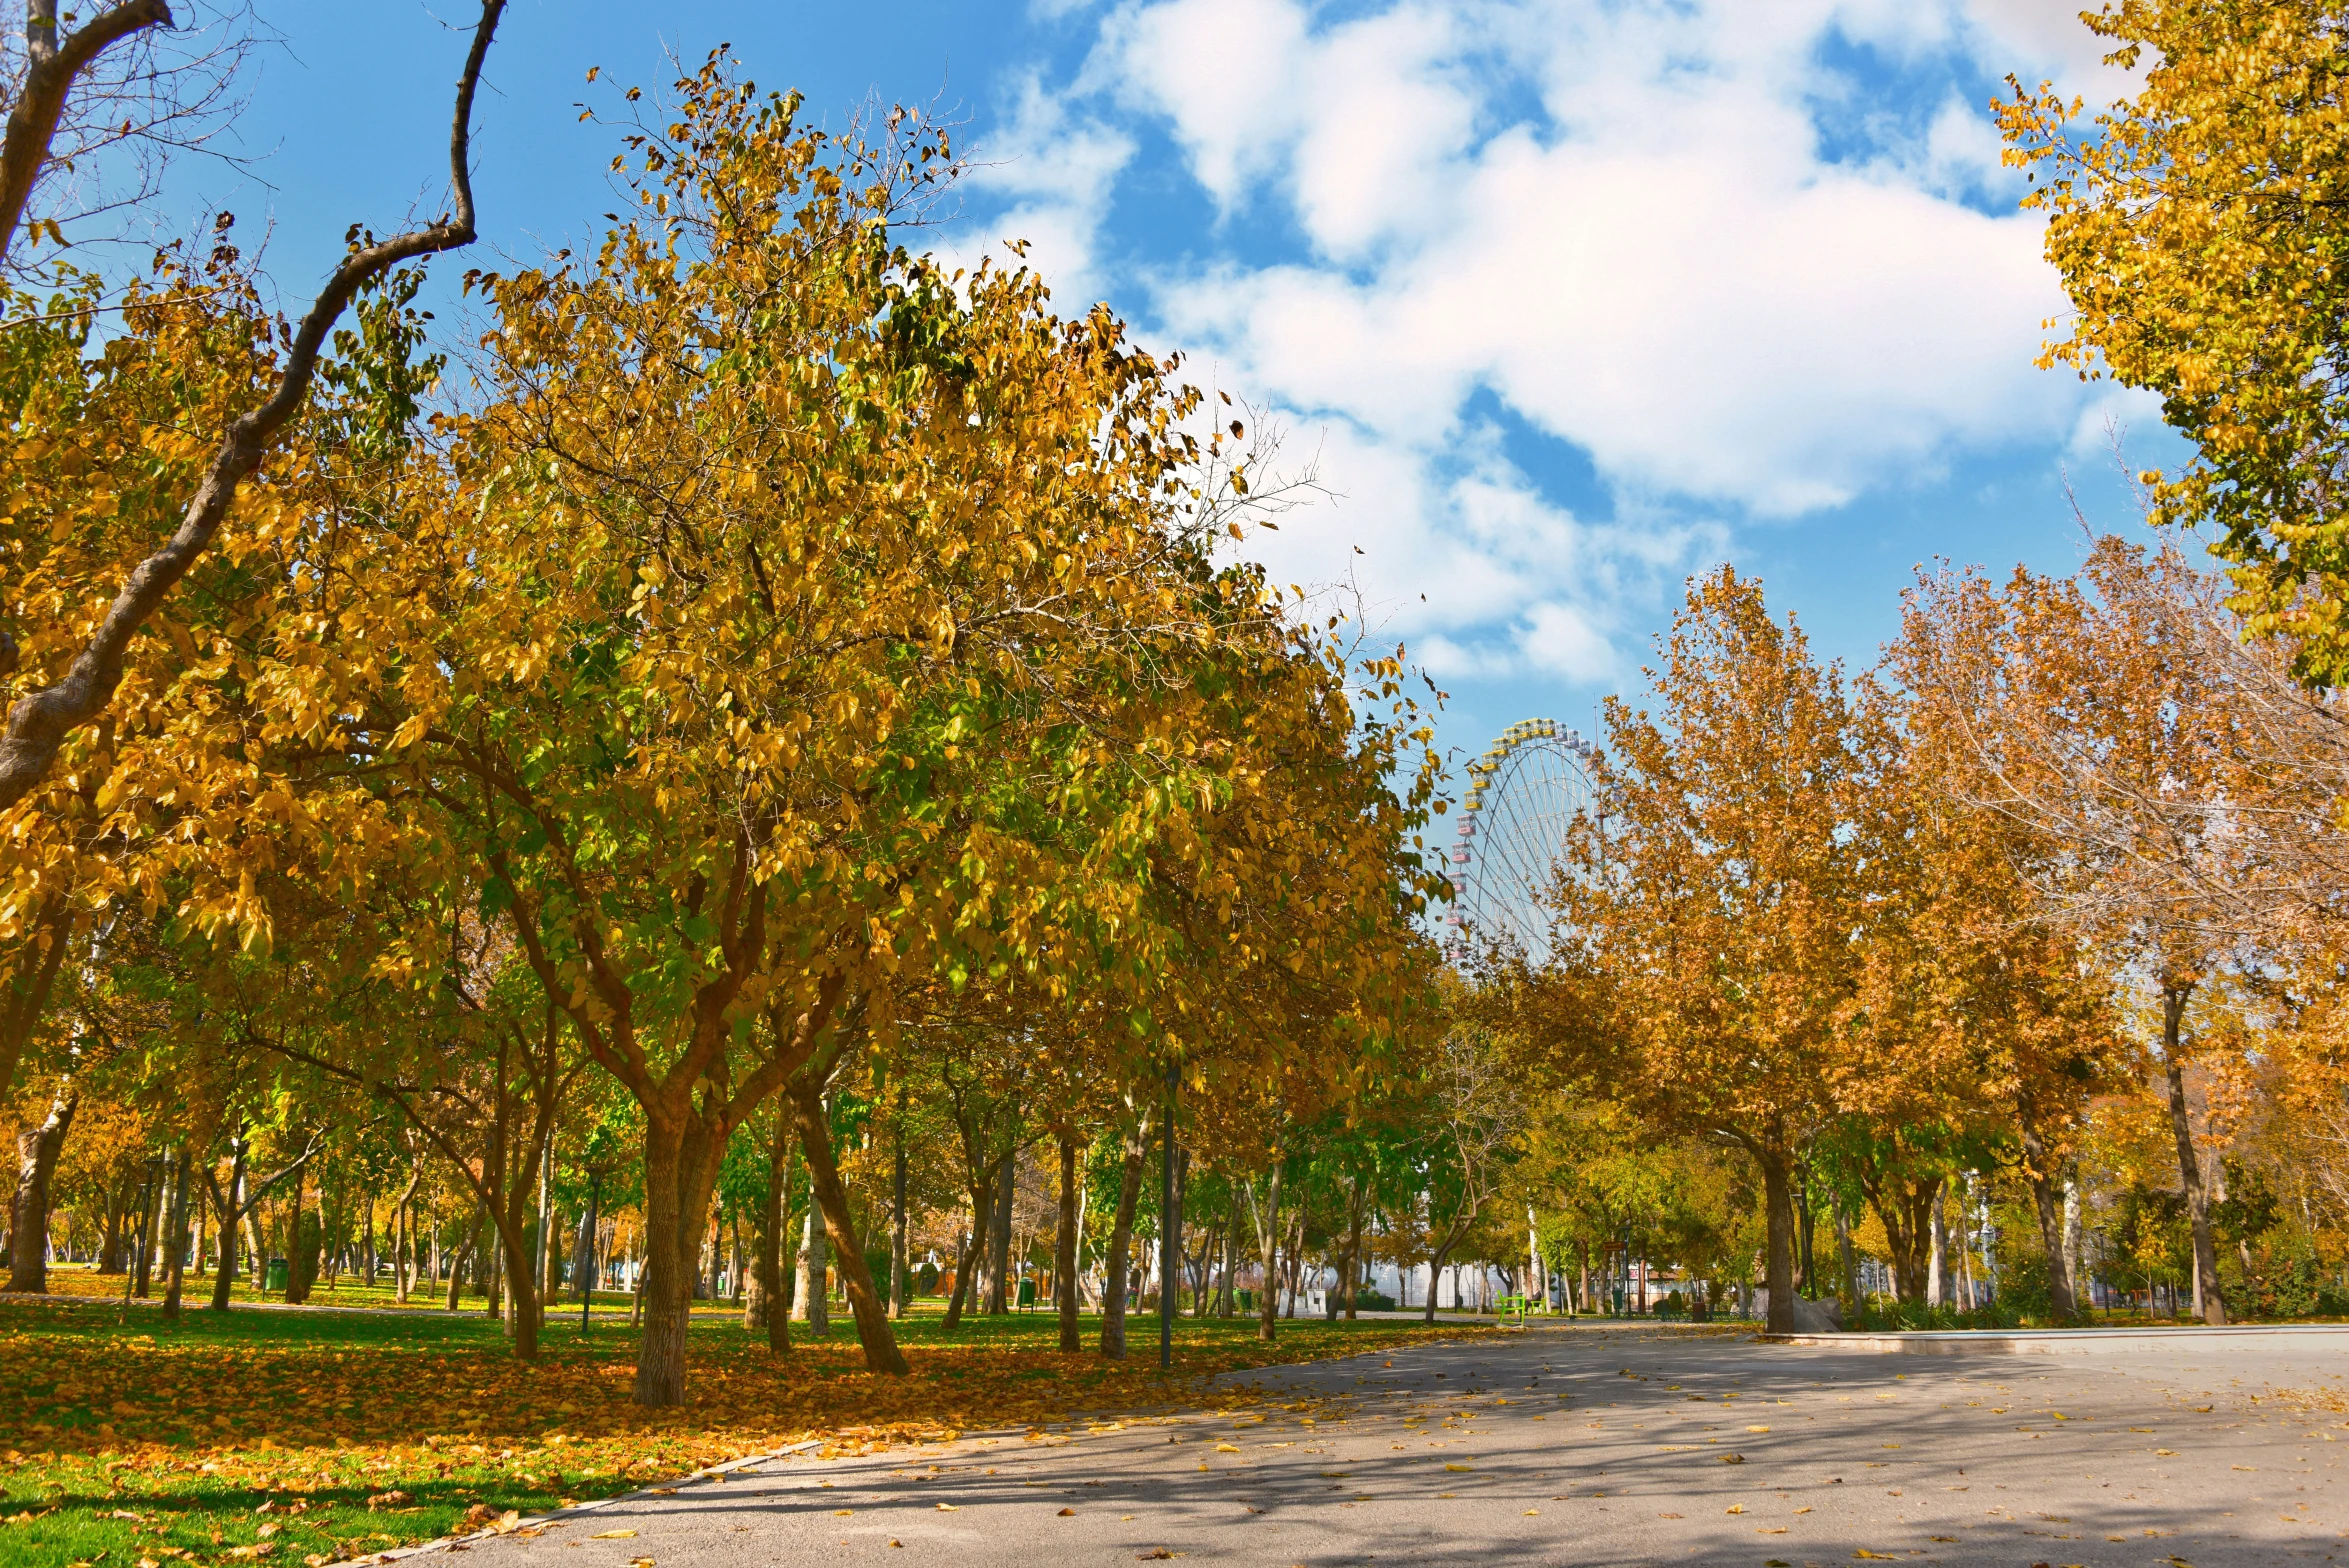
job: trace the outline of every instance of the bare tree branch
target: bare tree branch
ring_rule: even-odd
[[[49,163],[51,146],[71,91],[82,74],[111,46],[150,29],[174,25],[167,0],[123,0],[58,42],[56,0],[27,0],[26,43],[28,61],[21,92],[9,115],[0,148],[0,261],[5,261],[33,189]]]

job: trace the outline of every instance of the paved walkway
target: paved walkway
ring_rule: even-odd
[[[472,1568],[621,1568],[648,1557],[660,1568],[849,1560],[980,1568],[1181,1558],[1235,1564],[1705,1563],[1794,1568],[1874,1560],[1993,1565],[2264,1565],[2349,1559],[2349,1415],[2276,1394],[2279,1389],[2340,1391],[2349,1379],[2349,1336],[2310,1337],[2288,1352],[2269,1339],[2167,1336],[2092,1356],[1906,1356],[1816,1344],[1765,1344],[1741,1334],[1544,1325],[1521,1334],[1288,1369],[1280,1402],[1259,1413],[1098,1421],[1044,1434],[1011,1433],[833,1462],[797,1455],[574,1516],[537,1537],[473,1545]]]

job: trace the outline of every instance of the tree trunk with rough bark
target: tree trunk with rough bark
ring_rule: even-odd
[[[890,1317],[901,1319],[909,1312],[912,1286],[909,1255],[908,1158],[905,1146],[902,1121],[905,1105],[905,1096],[902,1088],[899,1095],[899,1121],[893,1132],[893,1160]]]
[[[50,1186],[58,1159],[78,1109],[79,1089],[69,1081],[61,1084],[43,1121],[21,1132],[17,1141],[20,1169],[11,1215],[10,1242],[10,1280],[7,1288],[12,1292],[46,1295],[46,1267],[49,1242]]]
[[[998,1168],[987,1254],[987,1293],[985,1310],[990,1315],[1003,1315],[1011,1306],[1010,1271],[1010,1244],[1016,1189],[1016,1152],[1007,1152]]]
[[[827,1230],[811,1186],[810,1199],[803,1218],[793,1293],[793,1315],[807,1323],[810,1337],[816,1339],[828,1338],[829,1320]]]
[[[1139,1122],[1126,1133],[1118,1199],[1105,1258],[1103,1310],[1098,1353],[1106,1359],[1123,1359],[1127,1352],[1126,1327],[1135,1214],[1141,1185],[1145,1155],[1144,1127]]]
[[[2216,1256],[2209,1215],[2209,1201],[2193,1139],[2180,1055],[2181,1022],[2193,987],[2173,984],[2163,987],[2163,1050],[2170,1116],[2191,1229],[2195,1264],[2196,1309],[2207,1325],[2222,1326],[2229,1320],[2217,1283]]]
[[[303,1278],[302,1259],[302,1225],[306,1180],[306,1168],[295,1173],[290,1201],[290,1215],[287,1223],[286,1248],[288,1267],[283,1299],[288,1303],[299,1304],[307,1298],[308,1282]]]
[[[46,1009],[63,964],[74,923],[74,909],[70,899],[59,893],[37,908],[19,942],[19,965],[8,972],[5,983],[0,985],[0,1100],[11,1096],[15,1072]],[[33,958],[29,966],[20,962],[25,956]]]
[[[1766,1331],[1775,1334],[1794,1333],[1795,1257],[1796,1231],[1791,1160],[1782,1153],[1751,1141],[1745,1144],[1761,1170],[1765,1192],[1767,1255],[1765,1279],[1768,1296]]]
[[[635,1402],[650,1408],[683,1404],[691,1301],[716,1172],[710,1136],[697,1120],[681,1126],[648,1112],[644,1163],[647,1255],[644,1282],[643,1326],[634,1389]]]
[[[1943,1178],[1937,1174],[1924,1179],[1893,1177],[1864,1186],[1866,1198],[1886,1230],[1896,1297],[1903,1302],[1919,1302],[1925,1299],[1930,1269],[1932,1220]]]
[[[1251,1206],[1258,1238],[1262,1277],[1259,1306],[1257,1336],[1261,1341],[1272,1342],[1276,1338],[1278,1286],[1277,1257],[1280,1238],[1279,1216],[1282,1197],[1282,1168],[1277,1162],[1270,1171],[1265,1202],[1258,1208],[1254,1195],[1254,1182],[1250,1181]]]
[[[175,1157],[172,1174],[172,1193],[165,1233],[168,1252],[166,1263],[167,1286],[162,1309],[165,1321],[174,1321],[179,1317],[182,1305],[185,1270],[189,1248],[188,1219],[190,1211],[187,1190],[191,1167],[189,1152],[183,1144]]]
[[[229,1182],[219,1203],[215,1205],[219,1231],[217,1268],[208,1310],[225,1313],[229,1310],[238,1261],[237,1222],[243,1211],[249,1142],[243,1137],[231,1137],[232,1162]]]
[[[744,1323],[746,1330],[764,1333],[770,1350],[780,1354],[792,1349],[789,1334],[790,1308],[783,1288],[783,1233],[789,1213],[790,1163],[789,1119],[778,1106],[770,1145],[767,1183],[758,1209],[752,1287],[746,1296]]]
[[[1344,1255],[1345,1266],[1343,1314],[1346,1320],[1356,1321],[1362,1273],[1362,1258],[1366,1207],[1362,1182],[1358,1174],[1353,1179],[1350,1192],[1348,1236]]]
[[[2024,1154],[2024,1175],[2030,1192],[2048,1274],[2048,1289],[2051,1315],[2060,1323],[2071,1323],[2077,1312],[2065,1253],[2059,1193],[2049,1150],[2027,1113],[2019,1118],[2018,1126]]]
[[[875,1286],[853,1226],[847,1194],[834,1157],[823,1095],[810,1087],[792,1095],[803,1152],[808,1162],[814,1207],[820,1209],[832,1252],[836,1254],[869,1372],[903,1376],[911,1369],[895,1340],[886,1309]]]
[[[1063,1129],[1058,1140],[1060,1189],[1055,1258],[1054,1294],[1059,1324],[1059,1350],[1072,1354],[1081,1348],[1077,1275],[1077,1234],[1079,1177],[1078,1146],[1072,1131]]]

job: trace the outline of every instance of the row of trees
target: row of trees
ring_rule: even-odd
[[[1945,1244],[1945,1194],[1963,1171],[2011,1171],[2039,1246],[2034,1268],[2057,1320],[2078,1311],[2080,1161],[2102,1152],[2111,1176],[2130,1106],[2149,1087],[2163,1110],[2171,1187],[2182,1199],[2195,1310],[2213,1323],[2227,1317],[2212,1216],[2234,1132],[2298,1106],[2336,1121],[2344,1092],[2334,1042],[2338,828],[2346,738],[2336,703],[2293,678],[2286,648],[2244,641],[2220,583],[2175,551],[2104,538],[2075,578],[1940,572],[1921,578],[1882,668],[1856,681],[1814,661],[1797,626],[1770,617],[1759,584],[1727,570],[1696,584],[1652,675],[1652,710],[1610,702],[1596,813],[1580,821],[1556,890],[1557,940],[1549,952],[1496,955],[1476,1004],[1530,1043],[1536,1067],[1581,1107],[1559,1148],[1591,1144],[1595,1104],[1650,1141],[1693,1140],[1742,1151],[1760,1193],[1772,1326],[1788,1328],[1811,1214],[1822,1209],[1837,1225],[1848,1294],[1852,1227],[1870,1211],[1900,1297],[1922,1302]],[[2338,1235],[2349,1215],[2328,1201],[2322,1231]],[[1714,1272],[1694,1238],[1670,1249]]]
[[[2198,1310],[2220,1321],[2262,1203],[2322,1241],[2342,1218],[2336,850],[2344,757],[2330,680],[2329,325],[2299,264],[2205,266],[2212,244],[2290,252],[2338,204],[2289,136],[2214,162],[2205,143],[2329,112],[2337,31],[2309,6],[2119,5],[2099,26],[2162,61],[2093,138],[2072,137],[2073,106],[2018,91],[2005,112],[2015,154],[2049,171],[2050,246],[2083,308],[2070,356],[2163,391],[2201,466],[2150,493],[2169,521],[2222,520],[2237,602],[2175,550],[2101,541],[2078,576],[1927,574],[1880,669],[1850,680],[1730,570],[1694,582],[1641,705],[1610,704],[1599,794],[1554,887],[1558,940],[1445,975],[1423,931],[1440,776],[1399,658],[1366,654],[1215,546],[1282,508],[1263,433],[1095,312],[1063,320],[1026,270],[951,270],[906,245],[957,168],[944,135],[904,113],[834,138],[714,59],[658,114],[620,98],[619,217],[594,255],[464,278],[462,352],[439,336],[410,260],[471,238],[464,130],[501,7],[489,0],[459,87],[450,220],[380,244],[362,234],[299,330],[276,328],[222,219],[213,245],[119,282],[68,269],[10,294],[0,348],[9,487],[0,542],[0,1080],[26,1125],[11,1244],[21,1280],[45,1257],[53,1175],[75,1138],[129,1125],[162,1163],[142,1202],[177,1269],[193,1212],[210,1212],[217,1302],[271,1215],[295,1259],[350,1232],[400,1260],[494,1256],[518,1355],[534,1356],[556,1230],[627,1237],[642,1265],[639,1400],[684,1399],[690,1300],[739,1236],[747,1307],[783,1345],[791,1264],[836,1268],[872,1367],[903,1366],[891,1326],[917,1232],[952,1262],[948,1322],[1004,1305],[1015,1229],[1050,1246],[1072,1350],[1080,1232],[1101,1266],[1104,1351],[1120,1355],[1138,1240],[1154,1234],[1199,1307],[1250,1253],[1266,1281],[1323,1269],[1349,1299],[1373,1257],[1587,1275],[1639,1251],[1724,1287],[1765,1280],[1773,1319],[1872,1252],[1908,1300],[2031,1269],[2053,1315],[2072,1316],[2085,1259],[2123,1275],[2181,1233]],[[19,96],[68,90],[160,8],[117,3],[48,54]],[[38,189],[49,132],[11,117],[0,214]],[[1023,1167],[1051,1197],[1050,1225],[1016,1222]]]
[[[1554,951],[1497,955],[1479,1005],[1531,1044],[1536,1069],[1583,1098],[1544,1191],[1638,1190],[1624,1171],[1742,1151],[1709,1187],[1732,1202],[1646,1208],[1693,1233],[1673,1246],[1699,1265],[1742,1208],[1763,1212],[1773,1325],[1783,1327],[1814,1219],[1869,1231],[1904,1299],[1932,1294],[1953,1224],[1989,1272],[2026,1273],[2055,1317],[2075,1312],[2082,1266],[2146,1287],[2181,1274],[2202,1317],[2223,1322],[2229,1302],[2306,1310],[2342,1262],[2341,849],[2344,810],[2342,552],[2341,146],[2349,34],[2320,0],[2118,0],[2082,18],[2134,78],[2132,96],[2099,109],[2017,81],[1994,107],[2074,310],[2041,362],[2153,392],[2191,452],[2176,471],[2138,476],[2154,524],[2204,532],[2227,575],[2198,571],[2179,535],[2150,550],[2106,538],[2073,577],[1925,574],[1881,667],[1856,681],[1813,661],[1797,629],[1766,614],[1758,585],[1726,572],[1696,585],[1652,676],[1652,708],[1610,704],[1601,816],[1584,824],[1556,893],[1562,931]],[[1962,1217],[1945,1201],[1962,1173]]]
[[[598,1202],[630,1205],[642,1249],[639,1401],[685,1398],[689,1309],[713,1216],[748,1221],[759,1296],[777,1299],[790,1213],[814,1214],[873,1368],[904,1368],[867,1252],[877,1148],[898,1265],[925,1179],[970,1202],[957,1277],[1004,1220],[1009,1162],[1044,1139],[1069,1173],[1092,1147],[1115,1149],[1110,1318],[1142,1184],[1142,1143],[1174,1113],[1195,1162],[1257,1181],[1269,1239],[1294,1131],[1426,1091],[1442,1031],[1419,833],[1437,804],[1438,769],[1398,658],[1368,654],[1215,547],[1282,505],[1241,409],[1183,386],[1104,309],[1064,320],[1030,271],[950,268],[904,244],[957,168],[944,135],[907,113],[833,137],[714,57],[657,116],[626,93],[614,176],[628,200],[596,255],[463,280],[474,335],[460,362],[437,344],[408,256],[471,236],[462,132],[499,7],[485,5],[457,110],[458,217],[387,263],[366,236],[303,331],[281,341],[223,219],[209,255],[167,251],[116,300],[89,274],[12,294],[0,343],[11,493],[0,577],[13,708],[0,832],[0,1090],[34,1095],[12,1235],[21,1278],[46,1252],[50,1176],[84,1106],[132,1110],[164,1160],[158,1207],[175,1304],[192,1214],[209,1204],[223,1307],[255,1212],[315,1184],[377,1218],[435,1180],[499,1254],[516,1354],[533,1357],[545,1299],[540,1206],[558,1152]],[[225,470],[210,431],[252,459]]]

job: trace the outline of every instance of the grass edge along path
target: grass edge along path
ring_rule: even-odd
[[[0,1564],[104,1564],[106,1568],[260,1561],[318,1567],[669,1481],[724,1461],[814,1441],[826,1457],[957,1438],[965,1432],[1038,1429],[1098,1413],[1239,1408],[1271,1397],[1259,1384],[1225,1375],[1496,1331],[1457,1323],[1284,1321],[1276,1344],[1258,1342],[1251,1319],[1182,1321],[1172,1374],[1160,1375],[1151,1344],[1121,1363],[1056,1351],[1057,1321],[1046,1314],[971,1319],[950,1339],[927,1314],[902,1326],[914,1373],[898,1380],[866,1374],[852,1336],[841,1331],[778,1359],[730,1320],[696,1319],[693,1400],[683,1410],[645,1411],[628,1401],[635,1335],[603,1324],[585,1338],[551,1320],[539,1365],[513,1362],[496,1325],[475,1314],[188,1312],[171,1328],[154,1312],[0,1305]]]

